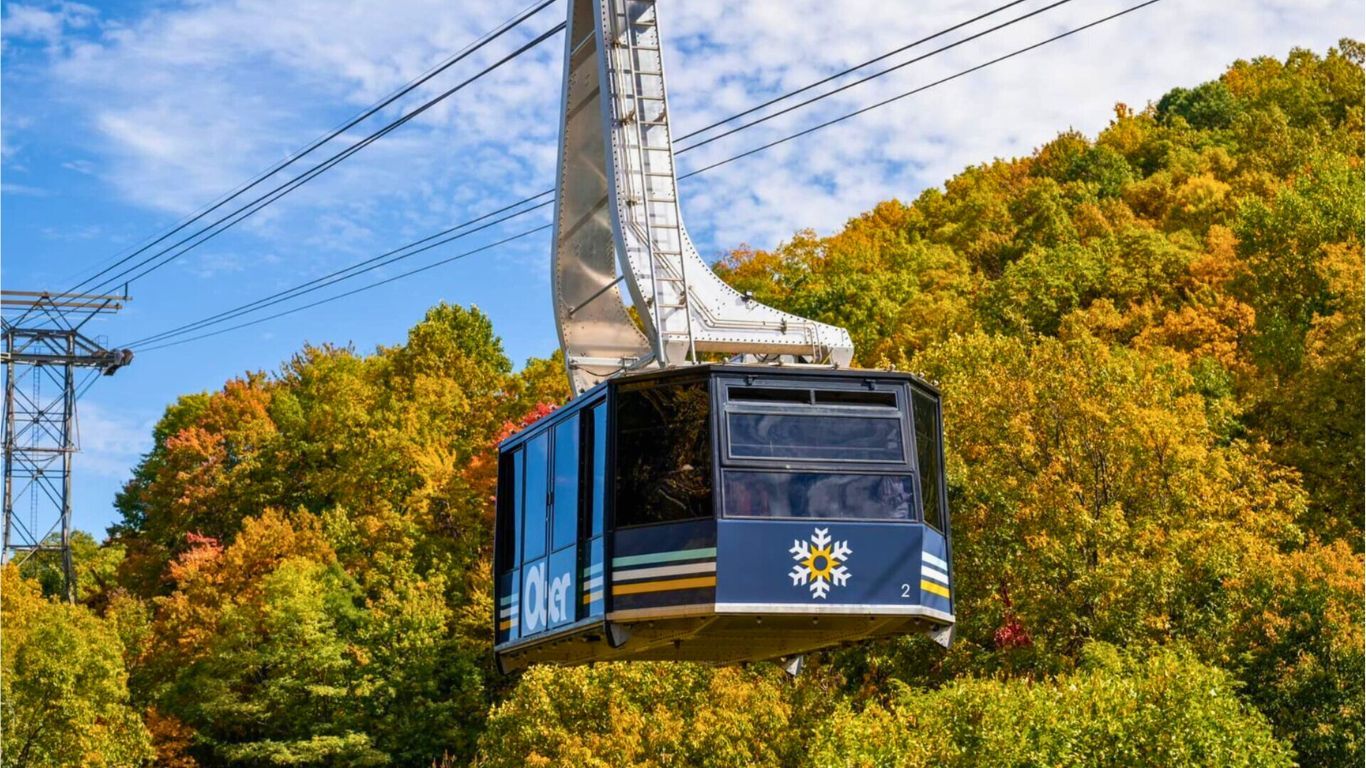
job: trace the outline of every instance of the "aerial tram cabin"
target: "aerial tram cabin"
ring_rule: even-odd
[[[738,662],[786,657],[854,641],[924,631],[945,642],[954,617],[938,391],[917,377],[895,372],[724,365],[702,365],[609,379],[501,445],[496,536],[496,656],[503,671],[538,662],[573,663],[618,659]]]
[[[505,672],[539,662],[571,664],[614,659],[677,660],[724,663],[783,658],[871,638],[925,632],[947,646],[954,622],[951,553],[943,464],[940,398],[934,386],[910,374],[852,369],[853,345],[848,331],[767,306],[723,283],[698,253],[682,224],[655,0],[569,0],[551,280],[557,329],[574,400],[500,445],[495,542],[495,657]]]

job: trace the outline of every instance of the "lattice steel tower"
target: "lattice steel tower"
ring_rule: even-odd
[[[59,553],[66,598],[75,600],[75,578],[70,548],[72,458],[78,447],[76,401],[100,374],[109,375],[132,360],[132,350],[110,350],[80,331],[96,315],[118,311],[128,296],[11,291],[0,292],[3,311],[3,351],[0,355],[5,367],[3,559],[20,563],[45,550]]]

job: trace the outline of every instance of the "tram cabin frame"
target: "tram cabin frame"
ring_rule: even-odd
[[[509,671],[537,662],[572,664],[615,659],[676,660],[728,663],[780,658],[881,636],[925,632],[947,646],[954,621],[951,560],[939,390],[918,377],[897,372],[733,365],[702,365],[627,375],[605,381],[500,445],[495,542],[495,653],[500,669]]]

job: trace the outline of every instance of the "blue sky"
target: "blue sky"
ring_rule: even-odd
[[[142,3],[9,2],[3,5],[0,141],[2,283],[8,289],[63,289],[334,127],[525,7],[523,0],[396,0],[355,4],[324,0],[159,0]],[[1195,84],[1217,75],[1230,61],[1307,47],[1321,52],[1344,36],[1363,37],[1358,0],[1166,0],[1148,9],[814,135],[682,183],[685,219],[703,253],[714,257],[739,244],[770,248],[804,227],[827,233],[883,198],[909,199],[969,164],[1026,153],[1069,126],[1093,134],[1107,124],[1116,101],[1140,107],[1173,86]],[[220,237],[130,286],[133,300],[122,314],[91,327],[113,345],[158,332],[316,277],[547,188],[553,183],[563,39],[557,36]],[[305,342],[351,344],[363,351],[395,342],[438,300],[477,305],[491,315],[513,360],[550,353],[556,344],[549,299],[548,235],[541,234],[336,303],[236,332],[139,356],[132,366],[98,383],[80,404],[82,451],[76,458],[75,524],[98,534],[114,520],[112,497],[149,443],[151,426],[178,394],[212,389],[247,370],[273,370]],[[930,3],[808,0],[693,0],[662,5],[670,93],[677,135],[989,9],[995,1],[951,0]],[[1033,19],[689,154],[679,161],[686,171],[994,57],[1132,4],[1118,0],[1077,0]],[[410,108],[559,22],[565,10],[560,3],[401,103]],[[534,214],[311,298],[425,264],[542,223]],[[1032,0],[1000,16],[1002,20],[1046,4]]]

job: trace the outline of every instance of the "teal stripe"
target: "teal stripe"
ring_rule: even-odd
[[[500,606],[505,607],[509,605],[513,602],[514,597],[513,593],[508,595],[504,596],[500,599]]]
[[[582,572],[585,577],[591,576],[601,572],[602,564],[600,563],[595,563],[588,568],[584,568]]]
[[[675,561],[716,557],[717,551],[715,547],[684,550],[613,558],[613,568],[653,563],[671,562]]]

